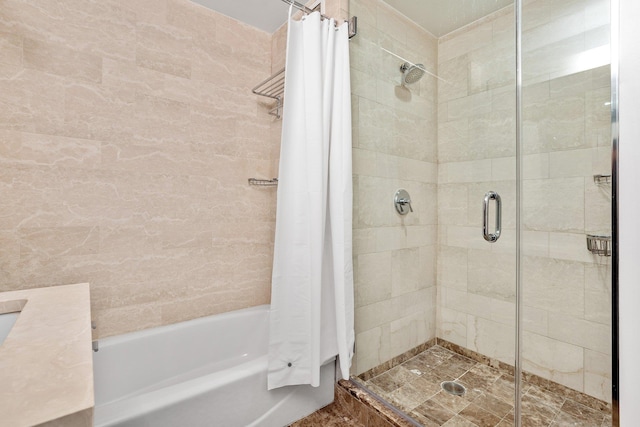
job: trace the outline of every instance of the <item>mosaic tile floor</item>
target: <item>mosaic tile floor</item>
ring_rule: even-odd
[[[401,364],[364,382],[369,389],[392,403],[426,427],[438,426],[457,427],[502,427],[513,426],[514,377],[436,345]],[[611,416],[544,389],[536,385],[524,383],[523,387],[522,408],[522,426],[527,427],[562,427],[569,426],[592,427],[611,427]],[[442,390],[440,384],[444,381],[457,381],[466,387],[466,395],[456,396]]]

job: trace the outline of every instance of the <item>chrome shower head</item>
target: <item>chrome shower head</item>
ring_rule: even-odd
[[[403,74],[402,79],[402,85],[411,84],[418,82],[424,75],[426,71],[423,64],[413,64],[406,62],[401,65],[400,69]]]

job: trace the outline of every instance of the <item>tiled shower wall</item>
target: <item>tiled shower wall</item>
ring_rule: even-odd
[[[515,313],[515,188],[515,48],[512,10],[503,10],[439,39],[439,75],[443,80],[439,82],[438,113],[439,206],[438,301],[438,336],[459,345],[512,364],[514,359]],[[491,245],[482,238],[482,201],[488,190],[499,192],[503,205],[501,238]]]
[[[410,89],[400,86],[400,66],[405,61],[383,50],[388,50],[414,63],[423,63],[432,74],[436,71],[437,39],[379,0],[351,0],[349,13],[358,17],[358,36],[351,40],[351,57],[354,139],[354,237],[356,356],[353,372],[363,372],[434,337],[435,333],[437,188],[436,124],[436,81],[428,75]],[[414,211],[404,217],[395,212],[393,197],[398,188],[404,188],[410,193]]]
[[[283,29],[273,37],[184,0],[4,2],[0,12],[0,133],[2,140],[0,155],[0,290],[89,281],[100,337],[268,302],[275,199],[274,189],[246,187],[246,177],[275,177],[279,127],[249,89],[271,73],[272,53],[275,71],[282,62]],[[438,336],[508,362],[513,361],[513,206],[514,188],[512,16],[505,10],[478,24],[438,40],[376,0],[352,0],[350,13],[360,18],[359,36],[352,40],[354,151],[356,318],[358,351],[354,371],[362,372],[435,336],[435,267],[437,238],[439,298]],[[524,23],[533,44],[525,47],[525,79],[525,174],[524,193],[525,369],[599,397],[609,398],[609,264],[585,252],[584,232],[608,232],[608,188],[592,185],[593,173],[608,173],[608,71],[606,67],[580,73],[567,58],[585,46],[599,47],[606,33],[607,11],[573,2],[530,1]],[[505,234],[491,250],[477,233],[481,198],[488,186],[501,192],[505,203]],[[385,52],[380,46],[438,73],[449,82],[438,86],[429,75],[408,90],[399,86],[401,60]],[[411,192],[415,212],[403,218],[395,213],[391,199],[400,186]],[[549,203],[545,196],[556,202],[557,210],[536,209]]]
[[[277,175],[276,162],[280,123],[267,114],[268,109],[251,92],[251,87],[271,74],[271,35],[184,0],[29,1],[6,0],[0,10],[0,291],[90,281],[94,316],[101,337],[269,302],[276,189],[247,186],[247,177],[269,178]]]
[[[585,234],[610,234],[610,187],[594,185],[593,174],[610,174],[610,141],[608,43],[608,5],[605,0],[548,2],[543,0],[525,2],[523,24],[524,115],[523,120],[523,256],[522,263],[524,332],[523,339],[523,369],[602,399],[610,401],[610,310],[610,259],[591,255],[586,248]],[[438,156],[439,168],[438,336],[512,365],[514,358],[515,278],[515,86],[512,8],[508,8],[440,39],[438,54],[439,75],[447,81],[439,84]],[[498,190],[503,200],[503,237],[495,244],[486,243],[481,236],[481,206],[485,191]]]

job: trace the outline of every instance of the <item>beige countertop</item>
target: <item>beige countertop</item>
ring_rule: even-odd
[[[78,284],[0,293],[0,314],[21,310],[13,327],[0,349],[0,426],[14,427],[42,425],[47,426],[91,426],[94,402],[89,283]]]

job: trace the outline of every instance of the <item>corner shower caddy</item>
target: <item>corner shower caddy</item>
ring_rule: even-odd
[[[282,111],[284,98],[285,68],[282,69],[273,74],[253,88],[252,92],[257,95],[267,97],[276,100],[275,107],[270,110],[269,114],[274,116],[279,119]],[[313,9],[306,6],[293,0],[281,0],[284,2],[308,14],[318,10],[321,4],[320,3]],[[357,17],[355,15],[349,19],[349,40],[357,35]],[[330,19],[326,16],[321,14],[321,19]]]

